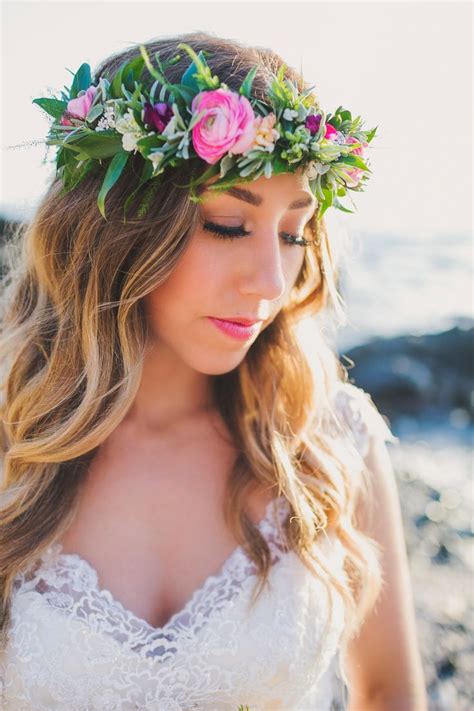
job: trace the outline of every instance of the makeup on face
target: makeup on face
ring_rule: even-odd
[[[216,209],[216,213],[210,210],[208,214],[201,214],[202,229],[222,239],[233,240],[251,235],[252,230],[247,228],[246,221],[242,215],[230,214],[216,214],[230,212],[227,208]],[[226,195],[237,199],[256,207],[261,206],[264,202],[262,196],[247,189],[232,187],[226,191]],[[307,247],[311,241],[306,239],[300,232],[304,232],[304,228],[309,221],[310,216],[306,210],[303,216],[308,215],[303,229],[294,230],[299,234],[284,232],[279,233],[285,244]],[[312,194],[306,194],[290,202],[287,210],[302,210],[309,207],[313,208],[313,214],[316,207],[316,202]],[[232,224],[220,222],[227,219],[232,219]]]

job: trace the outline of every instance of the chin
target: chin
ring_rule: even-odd
[[[187,360],[188,365],[196,371],[205,375],[222,375],[230,372],[237,368],[244,359],[247,353],[247,350],[232,354],[228,353],[216,353],[213,358],[209,353],[203,354]]]

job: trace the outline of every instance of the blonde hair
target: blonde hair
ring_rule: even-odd
[[[6,642],[14,577],[66,531],[75,514],[80,488],[93,456],[125,416],[137,392],[148,334],[142,298],[166,280],[181,256],[197,222],[198,208],[182,187],[188,177],[177,169],[156,189],[146,217],[130,217],[124,226],[121,214],[132,171],[139,169],[132,160],[107,198],[107,223],[102,219],[95,201],[103,176],[101,171],[91,171],[73,191],[63,195],[59,180],[53,180],[30,223],[12,234],[6,255],[9,261],[3,287],[4,305],[1,348],[4,367],[2,411],[4,467],[0,503],[0,629]],[[330,591],[335,588],[345,600],[344,646],[355,633],[379,594],[381,578],[377,543],[357,530],[353,516],[358,495],[367,495],[367,471],[362,466],[354,473],[353,461],[340,446],[337,451],[325,425],[330,418],[344,436],[342,424],[332,413],[330,393],[337,382],[349,380],[347,371],[319,328],[314,330],[311,353],[307,353],[297,333],[302,320],[322,314],[340,317],[343,302],[336,288],[339,274],[324,221],[307,224],[316,240],[306,251],[303,265],[288,302],[250,348],[243,362],[232,372],[212,378],[217,406],[235,440],[238,455],[229,480],[225,508],[225,518],[258,567],[258,597],[272,567],[267,543],[245,512],[246,495],[258,484],[277,488],[290,503],[290,514],[283,525],[287,543]],[[151,40],[146,45],[151,57],[158,49],[163,60],[175,55],[179,41],[211,53],[208,60],[220,79],[236,90],[251,67],[258,66],[252,94],[264,100],[267,71],[276,72],[284,60],[267,48],[249,47],[201,32]],[[344,576],[335,572],[313,542],[330,527],[345,548]],[[111,75],[122,62],[138,54],[137,46],[104,60],[95,77]],[[187,60],[185,56],[167,71],[170,80],[177,83]],[[287,66],[285,75],[303,89],[302,76]]]

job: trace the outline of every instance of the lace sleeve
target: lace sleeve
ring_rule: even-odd
[[[349,433],[358,451],[363,458],[367,456],[369,449],[371,437],[379,437],[386,441],[398,444],[400,440],[392,432],[388,424],[375,405],[370,395],[362,389],[349,383],[341,383],[337,390],[335,403],[338,413],[349,427]]]

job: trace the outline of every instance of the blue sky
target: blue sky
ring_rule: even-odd
[[[328,214],[328,219],[353,230],[391,232],[399,235],[468,232],[472,229],[472,66],[471,61],[472,4],[465,2],[254,2],[106,2],[3,2],[2,57],[2,179],[0,203],[4,210],[30,211],[46,187],[52,167],[41,165],[44,146],[5,148],[26,142],[44,139],[49,123],[31,99],[56,92],[71,79],[66,67],[75,71],[84,60],[95,66],[105,55],[157,36],[202,29],[250,44],[271,47],[283,56],[287,63],[303,70],[306,79],[316,86],[322,106],[329,112],[341,104],[365,118],[367,128],[379,124],[378,137],[372,142],[371,158],[373,173],[364,194],[353,194],[358,208],[357,215]]]

